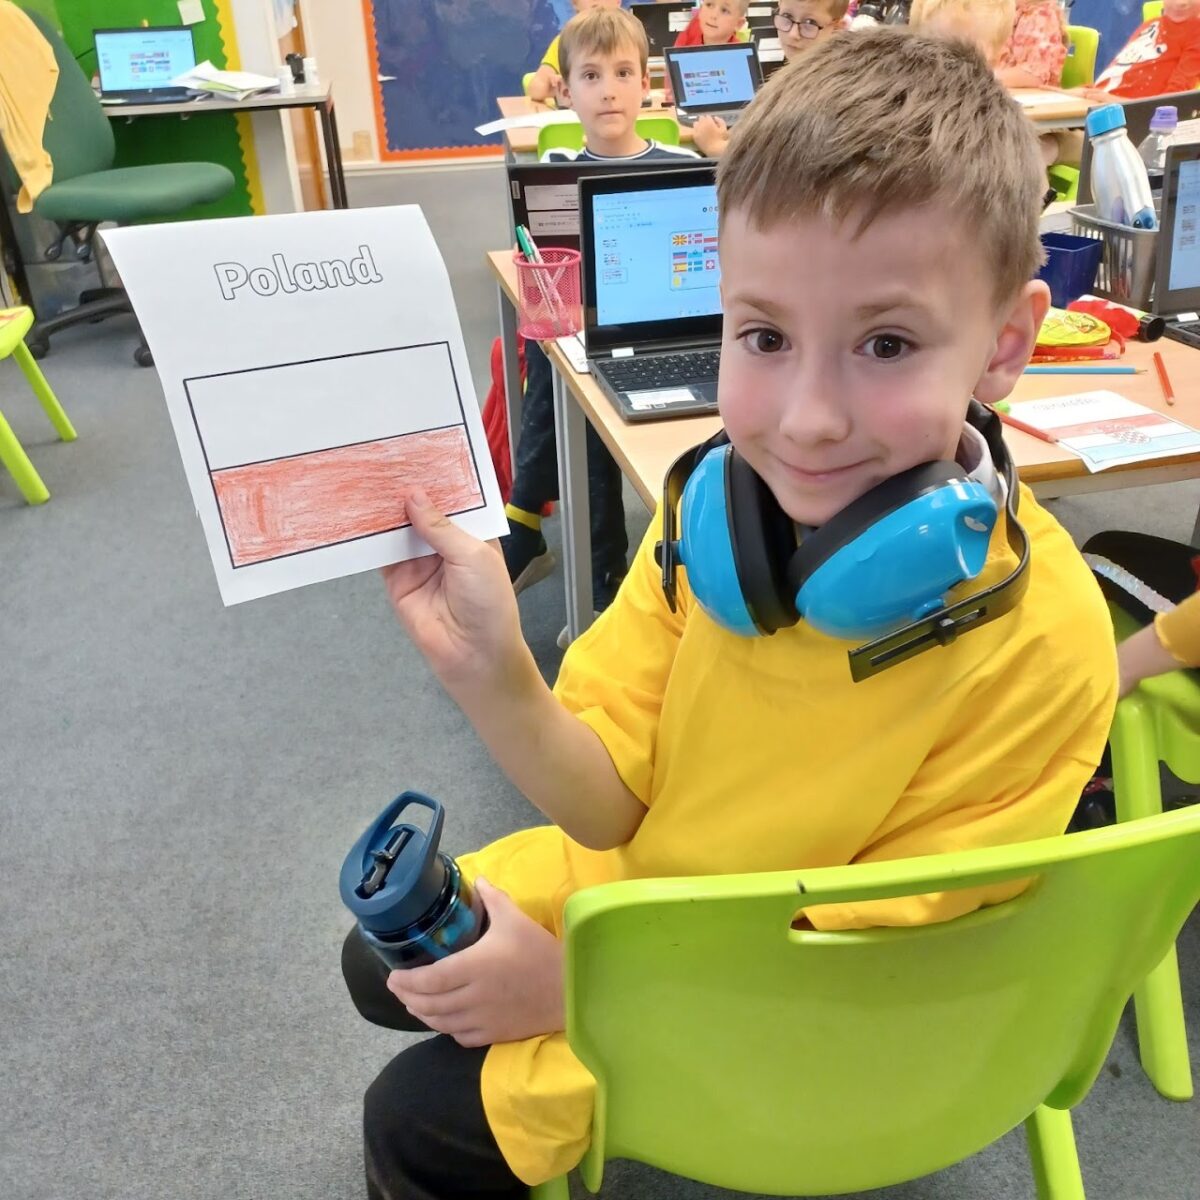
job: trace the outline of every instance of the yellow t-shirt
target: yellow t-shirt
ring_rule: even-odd
[[[544,55],[540,65],[548,65],[554,70],[556,74],[561,74],[559,67],[559,58],[558,54],[561,35],[556,35],[548,47]]]
[[[926,855],[1060,834],[1104,746],[1116,694],[1115,648],[1105,604],[1091,573],[1062,527],[1022,488],[1020,512],[1033,546],[1029,588],[1015,611],[943,648],[929,651],[860,684],[851,682],[845,644],[802,624],[770,637],[744,638],[722,630],[698,607],[681,574],[678,612],[667,609],[653,555],[661,520],[655,517],[615,603],[567,653],[554,692],[599,735],[627,787],[647,805],[647,814],[629,844],[603,853],[584,849],[552,826],[522,831],[461,860],[467,874],[484,874],[545,927],[561,936],[563,903],[578,888],[616,879],[779,870]],[[531,1185],[575,1166],[588,1145],[594,1082],[560,1034],[491,1046],[481,1077],[487,1119],[511,1169]],[[947,919],[1017,894],[1022,884],[814,910],[808,918],[821,929],[912,924]],[[1004,534],[997,531],[981,581],[963,591],[1001,579],[1014,562]]]

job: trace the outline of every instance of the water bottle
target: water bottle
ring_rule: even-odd
[[[1174,106],[1161,106],[1156,109],[1149,126],[1149,135],[1139,144],[1138,151],[1146,167],[1152,190],[1161,190],[1162,181],[1165,170],[1166,155],[1178,123],[1178,109]]]
[[[1124,111],[1120,105],[1112,104],[1092,109],[1086,119],[1087,132],[1092,142],[1091,185],[1099,216],[1104,220],[1141,229],[1152,230],[1158,227],[1146,166],[1127,137]]]
[[[475,943],[487,927],[486,913],[475,889],[463,878],[454,859],[438,850],[445,812],[439,802],[419,793],[407,791],[395,799],[357,841],[343,864],[340,877],[340,897],[356,919],[363,938],[390,968],[408,968],[429,964]],[[411,806],[425,807],[433,814],[427,832],[396,819]]]

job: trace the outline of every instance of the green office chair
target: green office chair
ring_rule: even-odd
[[[588,1189],[599,1188],[606,1158],[631,1158],[714,1186],[773,1195],[821,1196],[864,1191],[917,1178],[967,1158],[1024,1122],[1039,1200],[1082,1200],[1084,1194],[1069,1110],[1086,1096],[1105,1060],[1127,998],[1169,947],[1200,895],[1200,812],[1199,807],[1066,837],[908,860],[751,875],[619,882],[578,892],[566,904],[566,1018],[569,1043],[598,1081],[592,1141],[581,1168]],[[796,914],[817,906],[935,893],[1031,877],[1034,884],[1014,900],[935,925],[827,933],[791,928]],[[567,1200],[562,1177],[533,1190],[538,1200]]]
[[[1068,52],[1063,66],[1060,83],[1063,88],[1070,88],[1091,85],[1095,80],[1096,61],[1099,44],[1099,32],[1092,28],[1080,26],[1067,26]]]
[[[540,159],[547,150],[561,148],[577,150],[584,146],[583,125],[575,121],[546,125],[541,128],[538,135],[537,154]],[[670,116],[638,116],[635,128],[640,137],[669,145],[678,145],[680,140],[678,123]]]
[[[1118,820],[1123,821],[1162,813],[1160,761],[1178,778],[1190,784],[1200,783],[1200,686],[1189,672],[1177,671],[1145,680],[1118,704],[1110,737],[1114,793]],[[1189,1100],[1194,1093],[1176,952],[1173,945],[1134,993],[1140,1056],[1145,1072],[1161,1095],[1174,1100]],[[1116,605],[1109,605],[1118,641],[1141,628],[1135,620]]]
[[[114,169],[115,143],[109,121],[86,76],[53,25],[37,12],[27,14],[52,46],[60,73],[43,139],[54,166],[53,182],[35,199],[34,213],[57,224],[60,237],[43,251],[47,260],[57,261],[68,243],[77,259],[90,259],[97,226],[104,222],[135,223],[156,220],[220,198],[234,186],[234,176],[223,166],[211,163],[174,163]],[[38,322],[25,343],[36,359],[49,351],[49,338],[62,329],[132,309],[122,288],[106,286],[102,277],[102,287],[82,294],[79,305],[53,318]],[[141,366],[153,362],[143,339],[134,354]],[[11,165],[6,163],[11,178],[15,178]]]
[[[1163,6],[1162,0],[1148,0],[1143,5],[1143,22],[1162,16]]]

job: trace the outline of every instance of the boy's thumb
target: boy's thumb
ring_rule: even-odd
[[[406,510],[413,528],[429,545],[433,551],[448,561],[454,561],[459,553],[473,546],[475,539],[459,528],[434,506],[425,490],[418,487],[409,491],[405,498]]]

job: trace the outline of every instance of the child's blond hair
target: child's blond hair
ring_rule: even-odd
[[[1015,21],[1015,0],[913,0],[908,23],[916,30],[942,14],[963,18],[971,23],[973,36],[991,59],[998,56],[1012,35]]]
[[[995,303],[1010,301],[1043,261],[1038,227],[1046,180],[1034,128],[974,48],[962,41],[922,36],[899,28],[879,27],[825,40],[772,78],[742,115],[717,169],[718,203],[722,219],[736,208],[753,225],[765,229],[787,220],[818,215],[832,221],[855,219],[863,229],[880,214],[937,205],[941,220],[947,211],[957,216],[981,247],[993,276]]]
[[[562,30],[558,53],[561,77],[569,83],[571,63],[589,55],[612,57],[621,47],[632,46],[636,51],[642,75],[646,74],[648,58],[648,40],[641,22],[623,9],[597,9],[581,12],[569,20]]]

